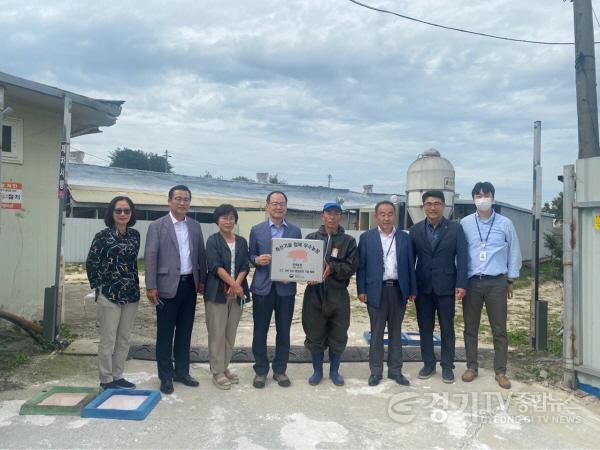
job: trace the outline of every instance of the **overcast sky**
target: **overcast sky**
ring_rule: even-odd
[[[468,197],[475,181],[488,180],[495,184],[498,199],[527,207],[531,206],[533,121],[542,120],[542,157],[545,201],[552,199],[563,187],[556,179],[564,164],[573,163],[577,156],[577,126],[573,46],[546,46],[501,41],[439,29],[369,10],[345,0],[115,1],[44,1],[0,0],[0,71],[93,97],[126,101],[117,124],[101,134],[73,139],[73,148],[88,152],[87,163],[104,164],[109,152],[119,146],[160,153],[170,150],[175,172],[189,175],[244,176],[254,178],[256,172],[276,173],[290,184],[327,185],[327,174],[333,175],[332,187],[360,190],[363,184],[374,184],[376,192],[404,192],[407,167],[420,153],[433,146],[455,165],[457,193]],[[560,0],[411,0],[363,0],[370,5],[446,25],[510,37],[549,41],[573,41],[572,2]]]

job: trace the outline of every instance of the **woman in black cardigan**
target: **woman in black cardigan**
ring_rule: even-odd
[[[213,382],[219,389],[230,389],[232,384],[239,384],[239,377],[228,369],[231,358],[238,326],[242,313],[243,303],[250,297],[246,278],[249,270],[248,244],[244,238],[235,234],[234,229],[238,219],[237,209],[229,204],[223,204],[215,209],[213,216],[215,223],[219,226],[219,231],[208,238],[206,245],[206,253],[209,271],[204,294],[210,366],[213,377]]]

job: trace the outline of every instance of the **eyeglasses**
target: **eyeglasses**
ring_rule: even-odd
[[[440,202],[431,203],[427,202],[429,203],[424,203],[423,206],[425,208],[429,208],[429,209],[433,208],[437,208],[436,209],[441,207],[444,205]]]
[[[174,202],[179,203],[186,204],[190,202],[192,200],[189,198],[176,197],[172,199]]]
[[[131,209],[127,208],[116,208],[113,210],[114,214],[119,215],[123,214],[126,215],[130,215],[131,213]]]
[[[286,207],[286,202],[269,202],[269,206],[270,205],[274,207]]]

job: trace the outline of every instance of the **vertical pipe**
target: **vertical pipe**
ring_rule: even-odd
[[[537,120],[534,124],[533,172],[533,196],[532,219],[532,257],[531,261],[532,281],[532,291],[530,305],[530,326],[529,333],[531,346],[537,349],[536,334],[538,326],[537,319],[537,302],[539,298],[539,227],[541,215],[541,122]]]
[[[408,195],[409,195],[408,191],[406,191],[405,196],[404,206],[403,223],[403,228],[401,229],[405,230],[407,229],[408,217]]]
[[[563,221],[562,225],[563,245],[563,361],[564,365],[563,380],[565,385],[571,388],[575,388],[574,362],[573,360],[575,349],[575,340],[576,336],[573,318],[574,314],[573,295],[573,248],[575,244],[573,216],[573,209],[575,182],[575,172],[574,165],[565,165],[563,171]]]
[[[57,294],[54,308],[56,316],[56,327],[54,331],[55,338],[61,322],[62,310],[62,304],[64,273],[63,246],[65,197],[59,195],[58,210],[57,248],[56,255],[55,285]],[[66,147],[65,175],[64,180],[67,184],[68,176],[68,165],[70,149],[71,127],[72,105],[72,99],[67,96],[64,99],[63,121],[61,147],[61,152],[64,145]]]
[[[4,104],[5,90],[4,86],[0,86],[0,204],[1,202],[1,193],[2,179],[1,175],[2,171],[2,150],[3,152],[2,146],[3,128]],[[1,220],[2,211],[1,204],[0,207],[0,233],[2,226],[2,218]]]
[[[575,45],[576,92],[577,100],[579,159],[600,156],[600,151],[598,133],[598,117],[596,83],[595,51],[594,44],[593,16],[591,0],[573,0]]]

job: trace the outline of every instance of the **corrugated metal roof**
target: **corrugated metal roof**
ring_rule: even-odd
[[[130,197],[136,205],[150,205],[165,206],[168,192],[158,192],[140,191],[132,189],[106,188],[79,186],[70,184],[69,190],[74,201],[81,204],[100,203],[109,203],[115,196],[124,195]],[[234,200],[237,207],[249,209],[259,209],[264,206],[264,202],[250,199],[243,199],[219,196],[207,196],[194,194],[192,198],[191,207],[207,207],[214,208],[224,203],[230,203]]]
[[[188,186],[192,192],[193,205],[197,196],[200,201],[199,206],[207,206],[201,199],[220,201],[215,206],[224,202],[235,202],[236,206],[252,208],[263,207],[267,194],[273,190],[282,190],[288,197],[288,208],[292,210],[309,211],[320,211],[324,203],[342,198],[344,209],[357,209],[371,205],[381,200],[390,200],[390,194],[367,194],[355,192],[345,189],[338,189],[316,186],[279,185],[205,178],[201,177],[126,169],[92,165],[70,163],[69,168],[69,187],[75,200],[84,203],[106,202],[109,195],[117,195],[127,192],[135,193],[153,204],[164,204],[169,189],[176,184],[183,184]],[[399,194],[400,200],[404,201],[404,196]],[[136,203],[147,204],[142,201]]]

